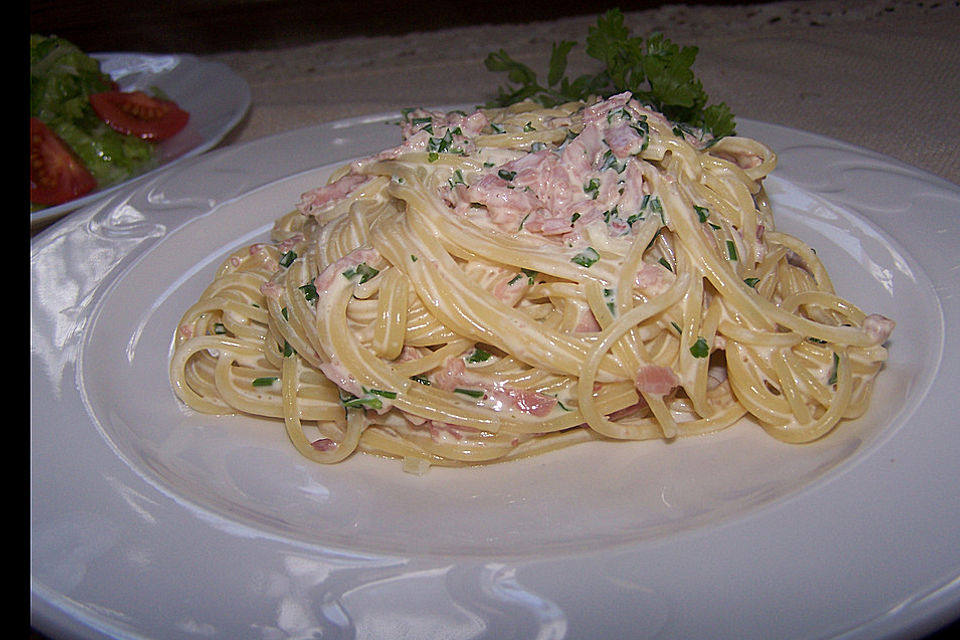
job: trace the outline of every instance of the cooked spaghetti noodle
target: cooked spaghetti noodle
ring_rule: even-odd
[[[877,314],[868,315],[835,293],[826,269],[806,243],[777,231],[761,182],[777,163],[771,150],[754,140],[733,136],[720,139],[678,127],[624,93],[592,104],[574,103],[548,109],[529,103],[470,113],[406,112],[400,146],[344,166],[274,224],[271,241],[240,249],[223,262],[212,283],[180,322],[170,363],[172,386],[186,405],[203,413],[240,413],[282,420],[293,446],[312,460],[333,464],[359,450],[399,458],[410,471],[421,472],[431,465],[467,465],[517,458],[591,440],[668,439],[723,430],[746,417],[780,440],[797,443],[815,440],[866,409],[893,322]]]

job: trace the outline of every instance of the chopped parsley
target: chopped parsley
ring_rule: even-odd
[[[626,161],[620,161],[613,152],[612,150],[607,150],[601,158],[600,171],[604,171],[612,168],[616,173],[623,173],[627,165]]]
[[[737,250],[736,245],[733,240],[727,240],[726,243],[727,251],[729,260],[734,261],[738,260],[738,254]]]
[[[380,398],[394,399],[398,396],[396,392],[374,389],[363,388],[364,396],[349,395],[341,396],[341,402],[346,409],[359,408],[379,410],[383,408],[383,403]]]
[[[369,266],[364,262],[359,264],[355,267],[342,272],[342,275],[348,279],[352,279],[357,276],[361,277],[358,283],[363,284],[378,274],[379,270]]]
[[[528,285],[532,285],[535,283],[535,279],[539,272],[533,270],[522,268],[520,273],[515,276],[508,282],[508,286],[511,286],[522,280],[524,276],[526,276]]]
[[[299,287],[305,298],[308,302],[312,302],[316,301],[319,297],[315,284],[311,282],[303,285]]]
[[[473,350],[473,352],[466,358],[466,362],[471,363],[479,363],[484,362],[488,360],[492,357],[492,354],[478,347]]]
[[[697,341],[690,347],[690,353],[697,358],[706,358],[709,354],[709,346],[703,337],[698,337]]]
[[[831,373],[828,380],[828,385],[835,385],[838,380],[839,356],[835,351],[833,354],[833,364]]]
[[[439,154],[446,153],[463,154],[463,150],[458,147],[453,147],[453,135],[462,135],[462,132],[458,126],[457,128],[447,130],[442,137],[431,137],[427,143],[428,159],[431,163],[439,159]]]
[[[589,195],[592,199],[596,200],[599,194],[600,181],[596,178],[592,178],[589,182],[583,186],[583,190],[585,194]]]
[[[294,251],[290,250],[281,255],[278,261],[279,265],[285,268],[290,266],[297,257],[297,255]]]
[[[588,247],[570,259],[574,263],[584,267],[589,267],[596,263],[599,259],[599,254],[593,247]]]

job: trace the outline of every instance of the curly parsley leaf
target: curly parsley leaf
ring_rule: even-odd
[[[568,101],[585,100],[593,96],[607,97],[626,91],[680,125],[701,129],[716,139],[735,134],[736,126],[734,116],[724,102],[708,106],[708,97],[692,68],[698,53],[698,47],[677,45],[660,33],[655,33],[646,39],[631,35],[620,9],[611,9],[599,17],[596,25],[589,28],[586,40],[586,54],[603,64],[603,70],[594,75],[585,74],[571,80],[566,75],[568,57],[576,42],[564,41],[553,44],[545,86],[540,84],[536,72],[527,65],[514,59],[503,49],[489,54],[485,60],[486,68],[493,72],[505,72],[511,85],[498,88],[498,95],[488,106],[505,106],[529,99],[548,107]]]

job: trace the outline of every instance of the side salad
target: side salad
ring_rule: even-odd
[[[30,39],[30,153],[31,211],[68,202],[94,190],[109,187],[151,169],[157,165],[159,156],[156,144],[176,134],[186,126],[190,115],[166,96],[138,91],[123,91],[100,67],[99,62],[68,41],[58,37],[33,34]]]

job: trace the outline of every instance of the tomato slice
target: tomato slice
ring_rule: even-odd
[[[141,91],[124,92],[120,91],[110,91],[90,95],[89,102],[102,121],[121,134],[134,135],[147,140],[158,142],[173,136],[185,127],[189,119],[189,114],[172,101],[153,97]]]
[[[31,203],[47,206],[57,205],[77,198],[93,190],[97,185],[96,180],[65,143],[39,119],[30,117],[30,183]]]

